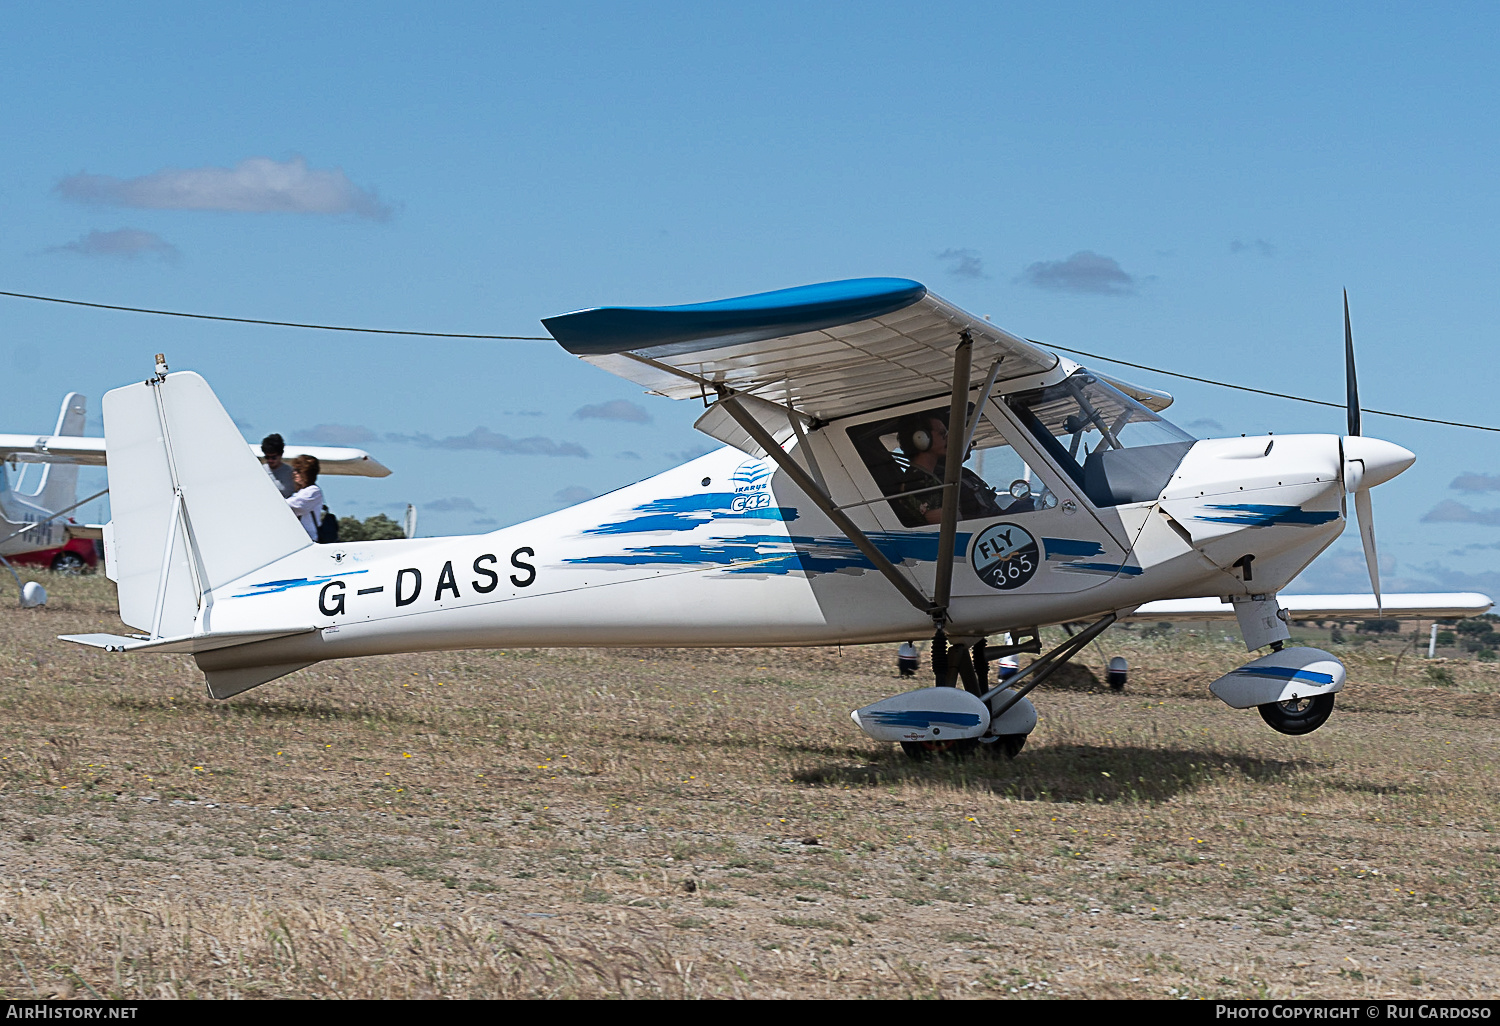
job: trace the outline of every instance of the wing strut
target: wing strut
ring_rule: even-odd
[[[906,600],[923,613],[941,620],[942,612],[937,605],[908,580],[874,544],[834,503],[830,497],[753,416],[740,405],[737,395],[725,386],[719,386],[719,404],[754,440],[768,455],[860,551]],[[952,540],[950,536],[949,549],[951,562]]]
[[[946,619],[951,593],[962,465],[966,456],[964,442],[969,435],[967,401],[969,395],[973,341],[971,333],[963,331],[955,353],[951,398],[948,421],[949,429],[932,615],[936,627],[941,628]]]

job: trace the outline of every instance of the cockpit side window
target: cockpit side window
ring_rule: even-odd
[[[1155,500],[1195,441],[1193,437],[1130,397],[1082,369],[1055,385],[1007,396],[1005,400],[1020,421],[1098,508]]]
[[[947,431],[947,406],[851,427],[848,436],[904,527],[917,527],[939,523],[943,501],[943,483],[949,439]],[[1044,488],[1034,495],[1031,469],[986,418],[981,418],[960,479],[959,520],[999,517],[1046,507],[1056,501]]]

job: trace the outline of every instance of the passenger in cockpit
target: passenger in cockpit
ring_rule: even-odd
[[[898,484],[899,495],[892,500],[905,523],[940,523],[943,498],[942,487],[948,449],[947,418],[942,412],[931,411],[902,417],[898,429],[898,444],[908,460],[908,466]],[[987,518],[1032,509],[1029,500],[1022,500],[1007,510],[1001,508],[994,489],[970,469],[964,467],[960,479],[959,518],[963,520]]]

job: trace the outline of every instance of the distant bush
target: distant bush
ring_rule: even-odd
[[[1369,619],[1361,621],[1356,628],[1356,632],[1361,633],[1382,634],[1391,633],[1389,634],[1400,633],[1400,621],[1391,618],[1383,619]]]
[[[1331,644],[1342,644],[1346,643],[1346,637],[1343,632],[1338,626],[1333,626],[1330,631],[1330,637],[1329,639]]]
[[[1429,684],[1437,686],[1452,686],[1456,684],[1456,679],[1450,669],[1440,666],[1430,666],[1425,670],[1425,675]]]
[[[362,521],[352,517],[344,517],[339,519],[339,538],[341,542],[396,539],[405,538],[403,527],[384,514],[377,514]]]
[[[1436,636],[1436,645],[1450,647],[1456,644],[1456,634],[1452,631],[1444,630],[1438,632]]]
[[[1479,662],[1495,662],[1497,659],[1497,654],[1495,650],[1490,648],[1482,648],[1475,654]]]
[[[1163,621],[1149,624],[1140,631],[1142,638],[1166,637],[1170,636],[1174,628],[1172,623],[1167,621]]]
[[[1456,629],[1459,634],[1468,636],[1475,635],[1483,635],[1493,633],[1493,623],[1481,618],[1464,619],[1458,623]]]

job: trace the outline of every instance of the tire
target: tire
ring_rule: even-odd
[[[1286,702],[1265,704],[1257,707],[1263,720],[1275,730],[1286,735],[1299,736],[1313,732],[1325,723],[1333,711],[1335,696],[1330,693]]]
[[[50,568],[54,573],[71,576],[77,576],[88,572],[89,568],[88,564],[77,552],[61,551],[51,561]]]
[[[907,757],[915,761],[929,761],[934,758],[943,756],[957,758],[963,757],[973,752],[978,744],[977,739],[968,738],[942,741],[900,742],[903,751]]]
[[[1026,742],[1028,735],[1022,734],[1000,735],[993,746],[994,751],[1009,760],[1016,758],[1022,750]]]

